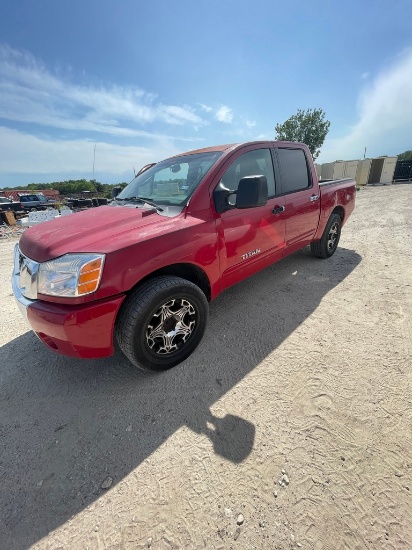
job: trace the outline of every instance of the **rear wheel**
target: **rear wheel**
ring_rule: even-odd
[[[120,310],[116,327],[116,335],[119,346],[128,359],[135,365],[144,370],[152,370],[157,371],[169,369],[186,359],[195,349],[200,342],[206,327],[208,315],[208,304],[205,296],[201,290],[194,284],[181,278],[172,276],[162,276],[146,282],[139,287],[128,297]]]
[[[341,217],[337,214],[332,214],[327,224],[320,240],[311,243],[311,252],[317,257],[325,259],[332,256],[336,250],[340,239],[342,222]]]

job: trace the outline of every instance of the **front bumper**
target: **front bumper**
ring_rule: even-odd
[[[54,304],[50,302],[43,302],[39,300],[31,300],[24,297],[20,289],[19,280],[19,272],[15,265],[12,278],[13,292],[20,310],[39,339],[51,350],[63,355],[79,358],[99,358],[109,356],[114,353],[113,337],[116,316],[121,304],[125,298],[124,294],[106,299],[79,305]]]

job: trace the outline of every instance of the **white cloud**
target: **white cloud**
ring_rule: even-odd
[[[206,124],[189,106],[180,107],[176,106],[167,106],[159,105],[159,111],[164,117],[165,121],[171,124],[183,124],[189,122],[199,125],[200,124]]]
[[[24,174],[58,174],[64,179],[63,175],[74,177],[79,174],[83,177],[92,177],[92,171],[93,155],[95,142],[83,139],[67,140],[58,140],[38,137],[0,126],[0,145],[2,153],[0,159],[0,186],[6,186],[10,175],[21,174],[24,181]],[[131,179],[133,165],[137,168],[151,162],[155,162],[179,152],[169,140],[160,140],[154,147],[147,148],[143,147],[123,146],[100,142],[96,142],[96,178],[106,182],[108,178],[116,179],[119,174],[119,180],[122,174],[128,173]]]
[[[233,119],[233,113],[232,109],[227,106],[223,105],[216,112],[215,116],[218,121],[226,123],[231,123]]]
[[[201,109],[202,110],[206,112],[210,112],[213,111],[213,108],[201,103],[199,103],[199,105]]]
[[[248,127],[249,128],[254,128],[256,126],[256,122],[254,121],[246,120],[246,124]]]
[[[412,130],[412,50],[408,50],[397,57],[393,65],[384,71],[369,85],[364,88],[359,97],[358,106],[359,115],[358,120],[346,135],[339,139],[327,139],[319,158],[319,162],[326,162],[338,159],[362,158],[365,145],[367,149],[367,156],[390,155],[399,153],[410,148]]]
[[[136,125],[143,125],[154,122],[162,122],[171,125],[193,124],[198,127],[206,123],[190,106],[165,105],[158,101],[155,95],[146,92],[139,88],[114,86],[82,86],[74,83],[66,76],[60,76],[52,73],[29,53],[15,50],[7,46],[0,46],[0,117],[6,120],[33,123],[56,128],[86,131],[95,131],[113,135],[150,137],[151,133],[136,128]]]

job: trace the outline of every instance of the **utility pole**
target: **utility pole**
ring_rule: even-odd
[[[96,147],[96,143],[94,146],[94,151],[93,166],[93,181],[95,178],[94,179],[95,166],[95,159]]]

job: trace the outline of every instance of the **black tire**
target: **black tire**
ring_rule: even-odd
[[[342,220],[338,214],[332,214],[329,219],[322,236],[320,240],[311,243],[311,251],[316,257],[325,259],[331,257],[335,252],[338,245],[341,233]]]
[[[203,292],[194,284],[184,279],[173,276],[161,276],[144,283],[138,287],[127,297],[120,310],[116,324],[116,338],[121,350],[133,364],[143,370],[162,371],[175,366],[184,360],[195,350],[202,338],[206,327],[208,316],[208,302]]]

